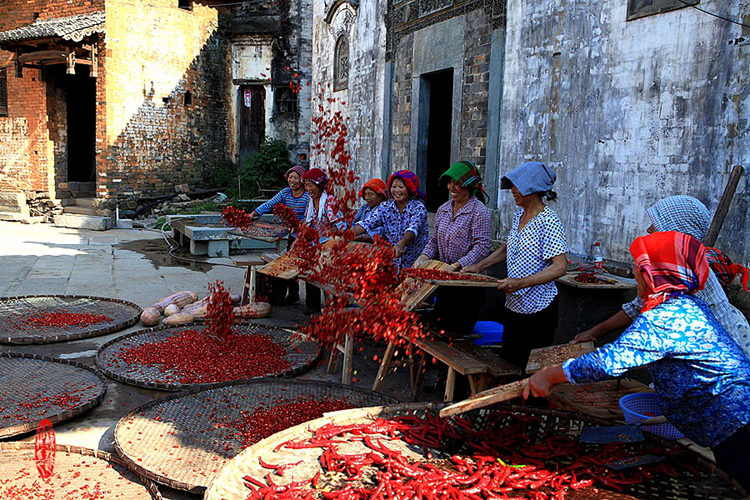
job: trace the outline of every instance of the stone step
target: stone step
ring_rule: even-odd
[[[68,206],[64,207],[63,212],[65,214],[75,214],[82,215],[97,216],[97,209],[92,207],[78,206],[74,205],[72,206]]]
[[[54,225],[58,227],[63,227],[81,229],[97,230],[101,231],[110,229],[112,226],[112,219],[108,217],[102,217],[85,215],[69,214],[63,214],[54,216]]]
[[[0,212],[14,213],[22,217],[24,216],[28,217],[30,215],[26,200],[26,196],[22,193],[18,193],[0,192]]]
[[[97,208],[97,198],[91,197],[75,197],[74,202],[75,206],[82,207],[93,208]]]

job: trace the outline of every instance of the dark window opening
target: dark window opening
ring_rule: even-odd
[[[628,21],[652,15],[658,14],[699,4],[699,0],[628,0],[628,6],[627,19]]]
[[[238,92],[239,122],[239,158],[240,164],[244,163],[259,147],[265,138],[265,89],[263,85],[249,85],[239,87]]]
[[[451,149],[452,122],[453,100],[453,69],[423,75],[420,79],[420,87],[418,123],[417,172],[424,186],[426,197],[426,206],[429,212],[435,212],[439,206],[449,198],[446,187],[439,179],[440,175],[450,167]]]
[[[192,95],[190,91],[186,91],[184,95],[184,106],[190,106],[192,103]]]
[[[192,0],[178,0],[178,6],[180,9],[187,10],[192,10]]]
[[[0,116],[8,116],[8,103],[7,80],[7,69],[4,68],[0,68]]]
[[[298,112],[298,107],[297,94],[293,92],[291,88],[287,86],[276,86],[274,94],[275,113],[282,115],[296,115]]]
[[[336,43],[334,53],[334,90],[342,90],[348,88],[349,64],[349,44],[346,34],[341,34]]]
[[[168,96],[166,96],[162,98],[162,101],[164,105],[169,105],[171,98]]]

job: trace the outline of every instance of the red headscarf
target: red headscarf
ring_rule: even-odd
[[[367,181],[362,187],[359,192],[359,197],[364,199],[364,192],[365,188],[372,189],[376,193],[383,197],[383,199],[387,199],[387,191],[385,182],[379,178],[374,178]]]
[[[307,171],[300,176],[302,180],[308,179],[318,186],[324,190],[328,182],[328,177],[321,169],[317,168],[312,168]]]
[[[404,183],[411,197],[415,196],[423,200],[425,199],[425,195],[419,188],[420,183],[416,174],[408,170],[400,170],[393,173],[387,180],[387,189],[389,193],[390,191],[392,183],[395,178],[400,178]]]
[[[647,285],[647,293],[642,311],[646,311],[673,297],[703,289],[709,274],[709,268],[706,256],[706,250],[699,240],[687,234],[671,231],[666,232],[657,232],[636,238],[630,246],[630,251],[640,272]]]

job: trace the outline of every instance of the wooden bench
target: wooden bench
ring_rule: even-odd
[[[487,348],[478,347],[473,341],[454,341],[450,344],[442,340],[416,340],[412,346],[421,350],[424,354],[418,363],[414,358],[414,352],[410,353],[409,358],[411,396],[415,399],[420,388],[427,356],[431,356],[448,367],[444,401],[453,401],[455,389],[456,374],[467,376],[469,382],[472,395],[482,391],[496,379],[515,377],[520,376],[521,370],[504,360]],[[389,342],[379,368],[373,387],[373,391],[379,391],[391,366],[395,350],[395,342]]]

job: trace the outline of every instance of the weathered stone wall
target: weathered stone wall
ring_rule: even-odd
[[[20,192],[47,191],[54,193],[54,162],[60,148],[56,145],[55,138],[50,137],[47,118],[47,84],[40,69],[24,68],[22,78],[15,77],[12,53],[0,50],[0,66],[7,67],[8,117],[0,117],[0,191]],[[104,0],[73,2],[65,0],[41,0],[31,1],[9,0],[0,4],[0,31],[7,31],[33,23],[36,18],[43,20],[87,13],[104,10]]]
[[[332,2],[316,1],[313,5],[313,88],[317,90],[312,102],[322,104],[324,108],[340,110],[347,119],[348,135],[348,150],[352,157],[350,166],[362,178],[361,183],[372,177],[380,177],[385,166],[383,155],[384,125],[385,81],[385,55],[386,33],[384,20],[386,4],[383,0],[368,0],[355,5],[345,2]],[[349,39],[349,75],[347,88],[334,89],[334,56],[336,42],[342,34]],[[313,161],[316,165],[325,167],[326,158],[314,155]],[[337,99],[336,105],[326,101],[328,97]]]
[[[190,10],[179,9],[175,0],[140,2],[106,0],[107,40],[106,63],[106,159],[98,165],[97,194],[104,197],[141,192],[171,192],[175,184],[195,184],[201,182],[213,165],[227,158],[228,76],[227,43],[221,38],[218,10],[195,2]]]
[[[605,258],[629,261],[628,244],[649,225],[645,209],[662,197],[675,194],[693,195],[715,210],[733,164],[750,165],[749,131],[750,91],[750,40],[747,29],[688,8],[626,22],[626,2],[618,0],[596,0],[592,2],[565,2],[561,0],[531,0],[508,3],[507,31],[500,163],[497,167],[501,174],[525,160],[541,159],[557,169],[560,201],[553,205],[563,219],[572,253],[586,253],[593,240],[603,241]],[[717,245],[742,263],[750,261],[750,182],[745,171]],[[750,22],[750,1],[701,0],[700,8],[746,23]],[[514,206],[507,193],[500,193],[502,235],[506,233]]]

